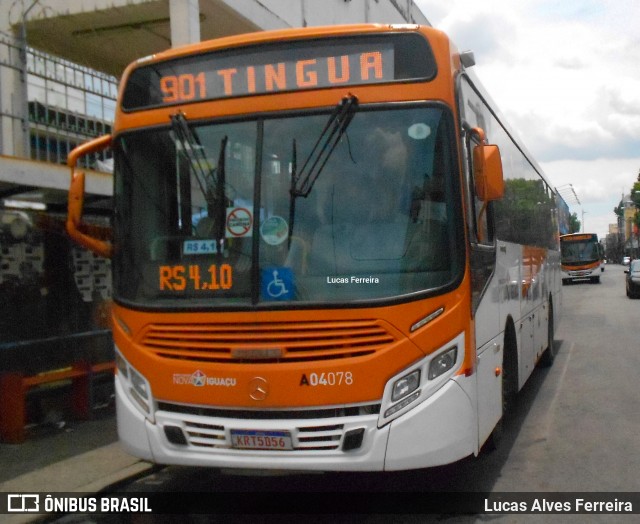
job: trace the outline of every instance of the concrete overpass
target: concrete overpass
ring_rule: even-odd
[[[113,75],[119,76],[126,65],[136,59],[176,45],[246,32],[310,25],[328,25],[357,22],[414,23],[429,23],[411,0],[262,0],[43,0],[39,0],[27,15],[25,26],[29,45],[50,53]],[[14,30],[21,25],[22,13],[14,7],[9,14]]]

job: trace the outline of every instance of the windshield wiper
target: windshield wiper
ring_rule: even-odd
[[[214,220],[216,240],[222,253],[224,248],[226,211],[230,201],[226,196],[225,188],[226,184],[225,159],[226,146],[229,138],[225,135],[221,141],[217,164],[213,169],[206,157],[205,151],[197,135],[189,126],[183,112],[178,112],[170,117],[173,130],[177,141],[185,155],[190,162],[190,169],[192,169],[201,191],[207,203],[207,214]]]
[[[349,125],[356,111],[358,104],[357,97],[351,94],[344,97],[334,109],[317,140],[312,150],[304,162],[299,174],[297,170],[297,153],[296,140],[293,139],[292,148],[291,175],[289,211],[289,232],[288,243],[290,247],[294,226],[296,197],[306,198],[310,193],[314,184]]]
[[[177,141],[185,155],[191,162],[191,167],[193,170],[203,195],[207,195],[208,180],[213,174],[212,170],[208,168],[208,164],[204,150],[197,136],[189,127],[183,112],[179,112],[171,116],[171,125]]]
[[[357,109],[358,103],[357,97],[351,94],[344,97],[334,109],[308,157],[305,160],[299,173],[292,169],[292,177],[291,194],[292,198],[299,197],[307,198],[310,193],[314,184],[349,125]]]

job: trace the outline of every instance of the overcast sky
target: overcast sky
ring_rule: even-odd
[[[640,0],[414,0],[433,26],[446,32],[460,50],[474,50],[476,62],[475,71],[494,100],[550,179],[566,198],[572,210],[585,225],[586,231],[606,235],[610,223],[617,221],[612,209],[620,202],[622,193],[628,194],[640,170]],[[581,205],[576,202],[566,184],[572,184]]]

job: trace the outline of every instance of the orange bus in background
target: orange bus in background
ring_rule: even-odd
[[[602,245],[599,243],[597,234],[593,233],[573,233],[560,236],[562,272],[562,283],[587,280],[593,283],[600,283],[600,274],[604,269],[604,258]]]
[[[484,443],[497,435],[504,414],[538,362],[552,363],[555,352],[553,336],[561,299],[556,193],[472,74],[473,55],[457,51],[445,34],[432,28],[403,25],[358,25],[283,30],[222,38],[153,55],[129,65],[122,78],[113,133],[75,149],[68,159],[72,170],[67,230],[82,245],[112,259],[118,432],[126,450],[140,458],[163,464],[289,470],[397,470],[435,466],[478,454]],[[79,157],[111,146],[114,157],[113,242],[91,237],[82,226],[84,174],[75,168]]]

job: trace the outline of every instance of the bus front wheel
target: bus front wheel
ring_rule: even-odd
[[[515,403],[518,389],[517,343],[513,324],[509,323],[505,331],[503,353],[502,378],[501,390],[502,400],[502,417],[497,423],[484,445],[483,449],[490,452],[497,449],[502,438],[505,420],[513,413]]]
[[[547,349],[543,353],[540,360],[540,365],[543,367],[552,367],[557,352],[554,341],[555,336],[554,329],[553,306],[550,299],[548,307],[548,338]]]

